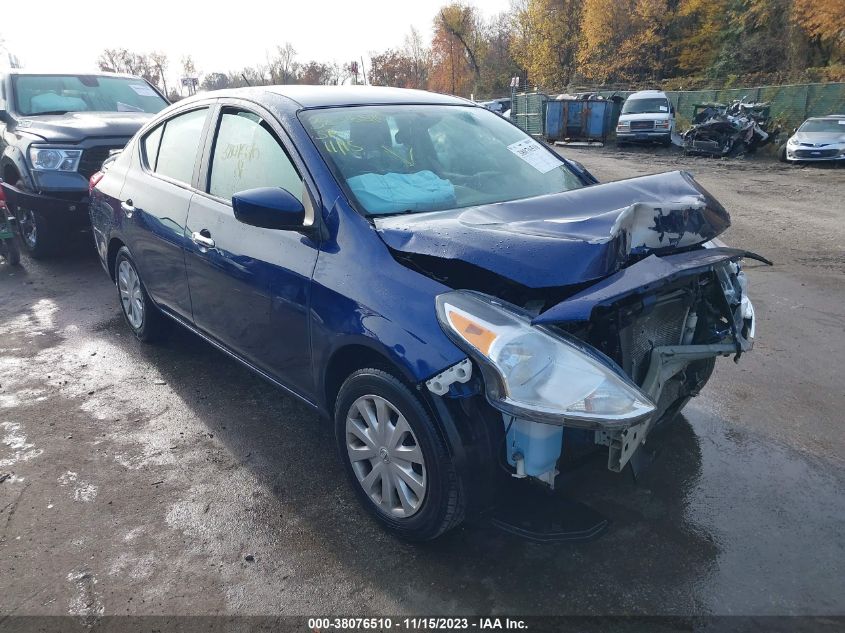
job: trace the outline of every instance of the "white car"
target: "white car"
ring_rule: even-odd
[[[829,116],[807,119],[788,140],[785,146],[781,151],[781,159],[792,162],[815,161],[845,161],[845,115],[829,115]]]

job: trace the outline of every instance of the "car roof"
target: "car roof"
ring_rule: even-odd
[[[832,114],[828,115],[814,117],[809,117],[804,121],[813,121],[836,120],[840,120],[845,119],[845,114]]]
[[[196,98],[219,97],[240,97],[259,101],[261,95],[271,94],[287,98],[303,108],[314,108],[353,105],[422,104],[443,105],[477,105],[463,98],[420,90],[371,86],[353,85],[332,86],[320,85],[273,85],[215,91],[197,94]]]
[[[666,98],[666,94],[664,91],[652,89],[634,92],[626,98],[637,100],[635,99],[646,98],[662,97]]]

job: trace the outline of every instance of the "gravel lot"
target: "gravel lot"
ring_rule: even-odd
[[[542,545],[519,540],[484,525],[468,525],[431,544],[411,547],[385,534],[360,510],[335,458],[329,425],[193,336],[178,330],[163,347],[138,345],[122,322],[116,295],[86,239],[68,257],[42,264],[25,260],[22,270],[0,265],[0,476],[10,474],[0,485],[0,615],[70,614],[94,618],[104,614],[702,614],[844,614],[845,502],[845,330],[845,169],[787,166],[765,160],[717,160],[685,158],[664,150],[562,149],[604,181],[675,169],[689,169],[731,212],[735,223],[723,239],[774,259],[776,266],[748,265],[751,291],[759,317],[757,346],[738,364],[720,359],[714,379],[667,434],[662,455],[638,483],[592,464],[562,482],[560,493],[585,501],[612,519],[608,533],[590,544]]]

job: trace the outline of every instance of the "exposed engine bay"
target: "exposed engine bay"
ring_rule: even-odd
[[[377,224],[397,260],[456,289],[438,299],[441,323],[471,358],[445,370],[426,383],[435,395],[458,398],[476,370],[482,373],[488,403],[500,412],[505,435],[505,455],[513,476],[534,478],[553,487],[562,450],[571,439],[588,437],[592,444],[607,448],[609,470],[621,472],[656,427],[673,418],[706,384],[720,355],[738,358],[752,347],[755,325],[741,258],[765,259],[741,250],[728,248],[713,238],[730,224],[727,212],[688,175],[677,172],[594,186],[546,198],[543,205],[535,200],[465,210],[453,215],[378,220]],[[608,373],[603,384],[583,387],[588,395],[559,408],[553,405],[555,388],[562,393],[592,367]],[[548,347],[560,344],[592,358],[592,364],[566,374],[568,364],[546,358]],[[513,258],[525,249],[493,243],[492,239],[533,247],[541,256],[522,265]],[[453,231],[459,237],[446,243],[446,253],[434,250],[428,235],[450,236]],[[548,344],[523,342],[534,334],[545,336]],[[504,360],[498,349],[518,349]],[[522,327],[526,335],[507,334]],[[625,199],[626,205],[608,209]]]

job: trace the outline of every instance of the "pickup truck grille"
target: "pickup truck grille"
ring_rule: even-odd
[[[631,121],[630,126],[630,130],[650,130],[654,128],[654,120],[640,120],[638,121]]]
[[[93,174],[99,170],[102,164],[109,155],[110,151],[114,149],[122,149],[122,146],[97,146],[84,150],[78,168],[78,172],[86,178],[90,178]]]

